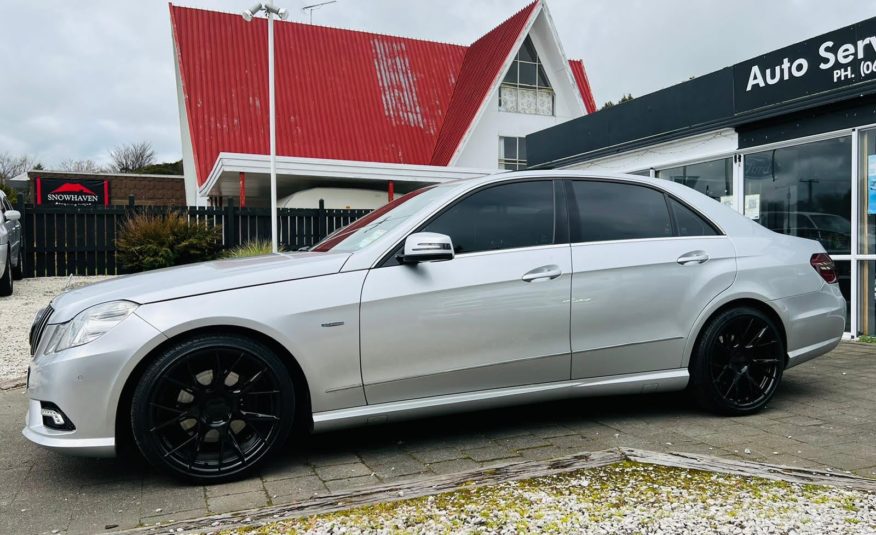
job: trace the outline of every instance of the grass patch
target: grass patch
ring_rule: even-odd
[[[774,532],[785,533],[797,531],[832,533],[858,533],[864,527],[876,529],[876,496],[863,492],[668,467],[626,461],[609,466],[482,487],[467,486],[451,492],[359,507],[348,510],[286,520],[224,532],[230,534],[365,533],[654,533],[735,531],[739,526],[754,526],[763,531],[768,523]]]

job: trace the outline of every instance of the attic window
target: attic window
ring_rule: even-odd
[[[530,38],[527,36],[523,44],[516,55],[500,87],[499,102],[500,111],[553,116],[554,112],[554,100],[555,96],[545,72],[544,67]]]

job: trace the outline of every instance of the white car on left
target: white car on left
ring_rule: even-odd
[[[0,190],[0,297],[9,296],[13,291],[13,280],[20,280],[23,276],[22,228],[20,221],[21,215],[19,211],[15,210],[4,192]]]

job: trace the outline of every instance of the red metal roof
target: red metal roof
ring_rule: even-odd
[[[582,60],[569,60],[569,64],[571,68],[576,83],[584,101],[585,107],[588,114],[596,111],[596,104],[585,68]]]
[[[277,22],[275,28],[277,99],[277,151],[278,155],[393,163],[446,165],[450,161],[495,83],[540,0],[535,1],[474,43],[470,47],[297,23]],[[247,22],[237,15],[170,5],[171,20],[198,182],[203,185],[220,152],[268,154],[267,21],[260,18]]]
[[[502,75],[501,68],[511,53],[516,51],[515,44],[523,39],[523,33],[540,0],[536,0],[476,41],[467,50],[448,111],[430,163],[434,165],[445,165],[449,164],[461,141],[490,92],[498,77]]]

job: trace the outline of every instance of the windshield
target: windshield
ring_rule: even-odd
[[[336,231],[309,250],[317,252],[352,252],[357,251],[369,245],[399,225],[403,223],[430,203],[444,194],[446,186],[429,186],[414,191],[396,199],[348,225]]]

